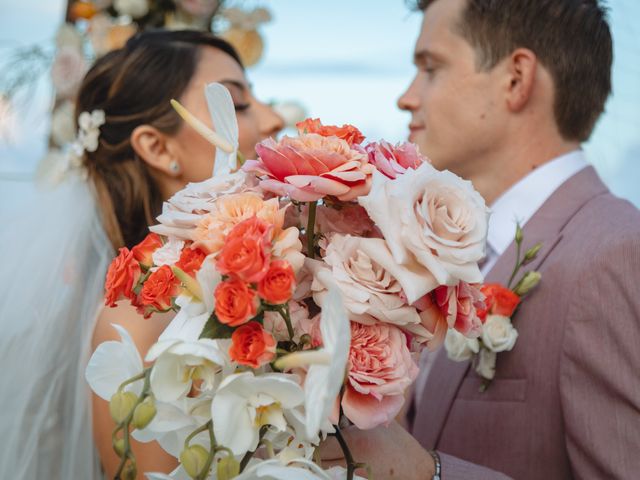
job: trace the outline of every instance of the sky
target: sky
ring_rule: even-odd
[[[396,101],[412,79],[414,68],[411,62],[413,45],[418,33],[421,15],[410,11],[403,0],[244,0],[244,6],[266,6],[274,16],[272,22],[260,27],[265,43],[265,53],[260,63],[247,72],[258,97],[264,100],[294,100],[303,104],[309,116],[319,117],[326,123],[351,123],[357,125],[369,138],[384,138],[393,142],[406,139],[409,115],[396,109]],[[613,81],[614,92],[591,140],[584,147],[588,157],[613,191],[640,205],[640,44],[640,2],[636,0],[609,0],[610,18],[615,42],[615,59]],[[0,122],[12,122],[11,142],[0,139],[0,198],[13,188],[29,179],[38,161],[44,154],[50,98],[50,89],[45,77],[33,97],[29,108],[21,108],[19,116],[8,119],[0,103]],[[8,47],[34,43],[49,44],[63,16],[63,2],[58,0],[0,0],[0,55],[5,54]]]

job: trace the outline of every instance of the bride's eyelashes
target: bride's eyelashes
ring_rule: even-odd
[[[239,113],[247,111],[250,107],[251,105],[248,103],[235,103],[234,106],[236,112]]]

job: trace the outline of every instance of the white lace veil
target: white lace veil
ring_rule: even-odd
[[[89,480],[101,478],[99,463],[92,436],[90,393],[83,376],[90,352],[90,341],[102,296],[105,273],[113,253],[102,226],[90,185],[78,175],[72,175],[53,190],[42,191],[27,210],[17,213],[13,220],[4,220],[0,229],[0,380],[0,478],[16,480],[48,479],[76,479]]]

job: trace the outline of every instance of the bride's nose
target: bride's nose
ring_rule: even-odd
[[[284,128],[284,119],[270,106],[260,101],[256,101],[255,108],[257,115],[259,132],[264,138],[274,136]]]

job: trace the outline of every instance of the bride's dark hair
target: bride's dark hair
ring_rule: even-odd
[[[131,247],[142,240],[148,231],[146,226],[153,224],[161,209],[162,201],[159,187],[152,177],[146,164],[137,155],[130,143],[131,132],[139,125],[149,125],[169,135],[175,134],[183,122],[170,106],[170,99],[180,97],[186,89],[196,71],[202,47],[211,47],[225,52],[242,65],[238,55],[229,43],[208,33],[193,31],[171,31],[157,30],[141,33],[131,38],[123,48],[111,52],[97,60],[84,79],[79,91],[76,106],[76,120],[83,111],[104,110],[107,122],[100,127],[99,147],[95,152],[85,152],[83,161],[94,186],[105,230],[114,248],[125,246]]]

